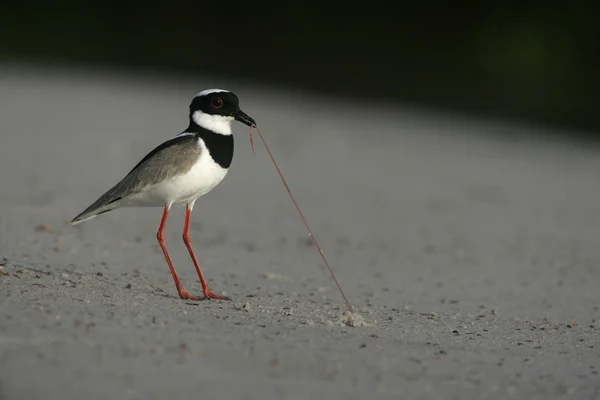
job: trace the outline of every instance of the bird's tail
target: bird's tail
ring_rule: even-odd
[[[102,214],[120,207],[123,199],[130,193],[134,184],[130,181],[136,177],[130,173],[121,181],[106,192],[71,221],[72,226],[96,217]]]
[[[109,204],[98,207],[93,207],[93,205],[88,208],[74,218],[71,222],[72,225],[76,225],[86,221],[94,218],[102,214],[118,208],[119,206],[118,202],[114,202]]]

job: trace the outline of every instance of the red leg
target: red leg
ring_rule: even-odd
[[[166,205],[163,214],[161,222],[159,229],[157,233],[157,238],[166,260],[173,277],[176,286],[180,297],[183,299],[196,300],[202,300],[202,299],[192,295],[187,292],[183,287],[174,266],[166,244],[165,236],[164,232],[169,214],[170,209],[170,205]]]
[[[215,293],[210,289],[202,271],[199,264],[192,246],[190,231],[190,226],[193,204],[188,204],[186,210],[186,215],[183,235],[183,239],[186,246],[192,259],[200,280],[204,293],[205,298],[209,298],[223,300],[228,300],[229,298]]]

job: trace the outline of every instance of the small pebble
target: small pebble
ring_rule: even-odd
[[[53,233],[55,231],[49,225],[43,224],[42,225],[38,225],[35,229],[36,231],[41,232]]]

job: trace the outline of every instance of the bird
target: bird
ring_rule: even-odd
[[[213,292],[206,281],[192,245],[190,227],[194,205],[198,198],[210,192],[225,178],[231,165],[234,152],[234,139],[231,125],[234,120],[251,127],[256,127],[255,120],[242,111],[239,105],[239,98],[232,91],[221,89],[207,89],[199,92],[193,97],[189,105],[189,126],[182,132],[158,145],[144,157],[117,183],[73,219],[70,224],[77,225],[120,207],[163,207],[162,217],[156,236],[172,276],[180,299],[197,301],[206,299],[229,300],[229,297]],[[171,208],[175,205],[185,205],[186,210],[183,234],[183,240],[195,267],[203,290],[203,298],[192,295],[183,286],[176,271],[165,240],[165,230]]]

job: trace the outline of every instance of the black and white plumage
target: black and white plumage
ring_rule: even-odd
[[[205,297],[224,298],[211,292],[208,288],[194,254],[189,236],[189,221],[194,204],[198,198],[214,189],[225,177],[231,164],[234,150],[234,142],[230,123],[235,120],[252,127],[256,125],[254,120],[240,109],[238,97],[230,91],[219,89],[208,89],[196,94],[190,105],[189,126],[185,131],[159,145],[144,157],[123,179],[107,191],[71,221],[73,226],[120,207],[164,207],[163,219],[157,235],[174,278],[180,297],[187,299],[199,299],[185,291],[179,281],[164,242],[164,229],[170,208],[174,204],[186,204],[187,210],[184,231],[184,239],[196,266],[204,291]]]
[[[250,126],[255,124],[254,120],[240,110],[237,96],[231,92],[215,89],[208,89],[196,95],[190,105],[190,125],[185,131],[161,144],[149,153],[119,182],[73,219],[72,224],[78,224],[113,209],[130,206],[153,207],[179,203],[193,203],[196,199],[214,189],[226,175],[231,164],[234,150],[234,141],[230,124],[234,119]]]

